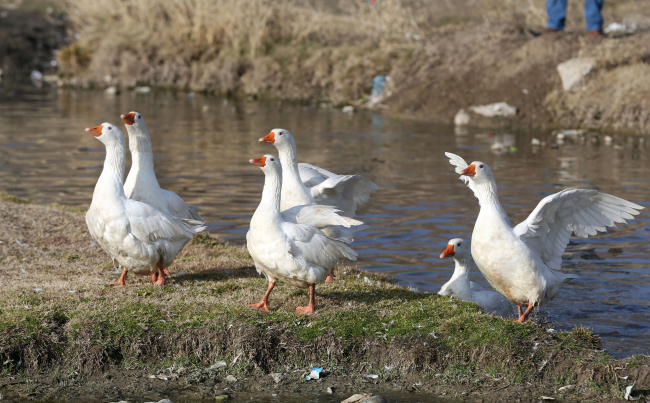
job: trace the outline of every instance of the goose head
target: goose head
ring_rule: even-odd
[[[454,257],[454,259],[465,260],[471,257],[471,249],[469,248],[469,244],[460,238],[450,239],[446,248],[439,257],[444,258],[450,256]]]
[[[461,175],[470,177],[477,183],[482,183],[494,180],[491,170],[488,165],[483,162],[479,161],[473,161],[467,168],[463,169],[460,173]]]
[[[259,158],[249,160],[250,163],[256,165],[261,168],[261,169],[265,174],[274,173],[276,174],[281,173],[282,169],[281,165],[280,160],[272,155],[265,155]]]
[[[128,112],[130,113],[120,115],[120,116],[127,128],[129,134],[133,133],[131,129],[135,129],[139,132],[146,132],[146,126],[143,118],[141,114],[135,111]]]
[[[295,143],[292,135],[287,129],[276,128],[271,131],[268,135],[259,139],[260,143],[261,142],[269,143],[275,145],[279,149],[287,146],[291,146],[295,148]]]
[[[122,131],[116,126],[106,122],[101,125],[84,129],[88,132],[91,133],[99,140],[107,146],[116,144],[125,145],[124,137]]]

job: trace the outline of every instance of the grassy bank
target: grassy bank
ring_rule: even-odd
[[[363,104],[370,94],[372,78],[379,74],[391,75],[386,96],[376,108],[395,116],[450,122],[460,108],[504,101],[518,108],[517,117],[500,123],[473,116],[472,125],[516,124],[540,127],[563,126],[620,129],[647,132],[650,128],[650,110],[645,103],[650,89],[650,66],[645,45],[650,39],[650,3],[639,0],[605,1],[604,16],[607,24],[617,22],[636,26],[635,32],[614,34],[603,40],[585,37],[582,3],[570,2],[566,33],[541,37],[545,22],[544,1],[459,0],[451,1],[379,0],[375,6],[361,1],[179,0],[101,1],[69,0],[64,4],[78,38],[57,56],[64,82],[75,86],[126,87],[145,85],[247,97],[323,103],[338,106],[352,102]],[[556,66],[570,58],[592,56],[597,63],[579,91],[563,92]]]
[[[317,313],[310,317],[294,314],[294,308],[307,302],[307,293],[280,283],[271,298],[272,313],[258,312],[243,305],[257,302],[265,288],[264,280],[256,274],[246,250],[228,245],[206,234],[196,238],[179,256],[165,288],[151,286],[144,278],[131,277],[128,287],[108,287],[119,275],[103,251],[91,243],[81,212],[59,206],[43,207],[5,195],[0,203],[0,285],[3,291],[0,303],[0,392],[9,397],[30,393],[34,397],[107,395],[122,397],[164,396],[184,390],[207,398],[229,386],[232,395],[275,389],[274,393],[320,391],[333,386],[341,392],[399,390],[452,395],[463,391],[475,397],[488,393],[493,396],[530,398],[542,395],[598,399],[616,398],[634,380],[636,390],[646,394],[650,385],[650,361],[646,356],[619,360],[598,349],[598,337],[582,327],[570,332],[549,333],[539,325],[522,325],[483,314],[476,305],[430,294],[417,293],[392,284],[385,278],[349,267],[340,267],[338,281],[318,286]],[[323,383],[303,380],[313,365],[325,368]],[[282,373],[285,379],[277,384],[267,374]],[[227,374],[239,379],[235,384],[225,381]],[[226,367],[208,369],[221,360]],[[573,389],[557,391],[565,385],[575,385]],[[374,381],[363,374],[379,375]]]

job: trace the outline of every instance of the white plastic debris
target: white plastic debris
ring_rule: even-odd
[[[76,290],[69,290],[68,292],[72,294],[77,293],[79,292]]]
[[[635,30],[637,25],[633,23],[628,25],[624,23],[619,23],[613,22],[608,25],[604,30],[605,33],[622,32],[620,31]]]
[[[504,102],[495,103],[486,105],[473,106],[469,109],[475,113],[487,117],[495,117],[499,116],[504,117],[509,117],[514,116],[517,112],[516,108]]]
[[[109,95],[114,95],[119,93],[119,91],[117,87],[115,86],[110,86],[105,89],[105,93]]]
[[[370,374],[365,374],[362,376],[373,379],[377,379],[378,377],[378,375]]]
[[[469,124],[470,118],[469,114],[463,109],[460,109],[457,113],[454,118],[454,124],[457,126],[464,126]]]
[[[45,290],[41,288],[33,288],[32,290],[36,292],[44,292]]]
[[[552,328],[550,328],[546,329],[546,332],[549,333],[555,333],[556,331],[556,330]]]
[[[306,377],[307,380],[316,379],[320,379],[320,373],[321,373],[323,369],[321,368],[314,367],[309,375],[307,376]]]
[[[498,142],[496,142],[492,144],[490,148],[493,151],[500,151],[504,149],[504,145]]]
[[[36,83],[37,82],[42,81],[43,77],[43,75],[40,71],[34,70],[32,72],[31,70],[30,76],[31,80]]]
[[[349,105],[342,108],[342,112],[349,114],[355,113],[354,112],[354,107],[351,105]]]
[[[624,398],[625,400],[630,401],[638,400],[639,399],[638,397],[636,398],[632,397],[631,394],[636,383],[635,381],[631,386],[626,387]]]
[[[100,245],[97,242],[93,241],[90,243],[90,247],[97,247]]]
[[[16,242],[19,246],[24,247],[29,247],[29,244],[20,242],[21,241],[16,240]]]
[[[560,392],[568,391],[574,389],[575,387],[575,385],[568,385],[561,387],[557,390]]]
[[[557,69],[561,79],[564,91],[570,91],[576,88],[591,71],[596,67],[596,61],[592,58],[573,58],[558,65]]]
[[[220,361],[212,365],[207,369],[211,370],[215,370],[219,368],[227,366],[227,363],[224,361]]]
[[[147,86],[140,86],[135,88],[135,92],[141,94],[147,94],[151,92],[151,88]]]
[[[606,135],[604,138],[604,141],[605,145],[611,145],[613,141],[613,138],[610,136]]]
[[[541,142],[539,139],[535,138],[534,137],[531,141],[531,145],[534,146],[538,146],[542,143]]]
[[[541,396],[540,399],[543,400],[555,400],[555,398],[546,396]]]

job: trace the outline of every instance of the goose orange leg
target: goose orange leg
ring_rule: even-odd
[[[519,307],[520,316],[517,322],[523,323],[525,322],[532,311],[534,307],[535,306],[531,303],[529,303],[528,306],[527,310],[523,313],[523,316],[521,313],[521,307]]]
[[[158,279],[159,274],[157,270],[148,281],[152,282],[156,282]],[[170,276],[168,275],[170,274],[168,269],[163,269],[164,272],[166,276]]]
[[[268,299],[268,298],[275,285],[275,282],[271,281],[270,280],[268,288],[262,299],[259,303],[247,305],[247,306],[269,312]]]
[[[332,269],[331,274],[328,276],[327,277],[325,281],[328,282],[332,282],[336,276],[334,270],[335,269]]]
[[[518,314],[518,319],[521,319],[522,315],[523,317],[522,307],[518,305],[517,304]]]
[[[165,282],[166,276],[168,273],[162,266],[162,260],[158,260],[160,261],[157,264],[157,279],[154,284],[160,286],[164,286]]]
[[[296,313],[309,314],[313,314],[315,311],[315,287],[314,283],[309,285],[310,298],[308,306],[304,307],[299,307],[296,309]]]
[[[127,270],[125,267],[121,275],[116,283],[113,283],[109,285],[111,286],[119,286],[126,285]]]

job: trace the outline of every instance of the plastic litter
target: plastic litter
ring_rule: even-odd
[[[374,97],[379,97],[384,93],[385,89],[385,84],[389,79],[389,78],[382,75],[375,76],[372,82],[372,91],[371,96]]]
[[[135,92],[139,94],[147,94],[151,92],[151,88],[147,86],[140,86],[135,88]]]
[[[474,106],[470,107],[471,111],[482,116],[489,117],[495,117],[499,116],[504,117],[509,117],[514,116],[517,112],[516,108],[504,102],[497,103],[485,105]]]
[[[632,397],[631,394],[635,385],[636,385],[636,382],[635,382],[630,386],[626,387],[624,398],[625,400],[630,401],[638,400],[639,399],[638,397],[636,398]]]
[[[306,377],[307,380],[316,379],[320,379],[320,373],[324,370],[321,368],[314,367],[309,375],[307,376]]]
[[[41,288],[33,288],[32,290],[36,292],[44,292],[45,290]]]
[[[354,107],[351,105],[349,105],[342,108],[342,112],[349,114],[355,113],[354,112]]]
[[[227,363],[224,361],[219,361],[212,365],[207,369],[211,370],[215,370],[220,368],[223,367],[227,366]]]
[[[570,390],[575,388],[575,385],[568,385],[561,387],[557,390],[560,392],[562,392]]]
[[[20,242],[21,241],[16,240],[16,242],[19,246],[24,247],[29,247],[29,244]]]
[[[378,375],[370,374],[365,374],[362,376],[373,379],[377,379],[378,377]]]
[[[635,30],[636,28],[636,24],[632,23],[633,24],[628,25],[624,23],[619,23],[613,22],[608,25],[604,30],[605,33],[610,33],[624,31],[631,30]]]

